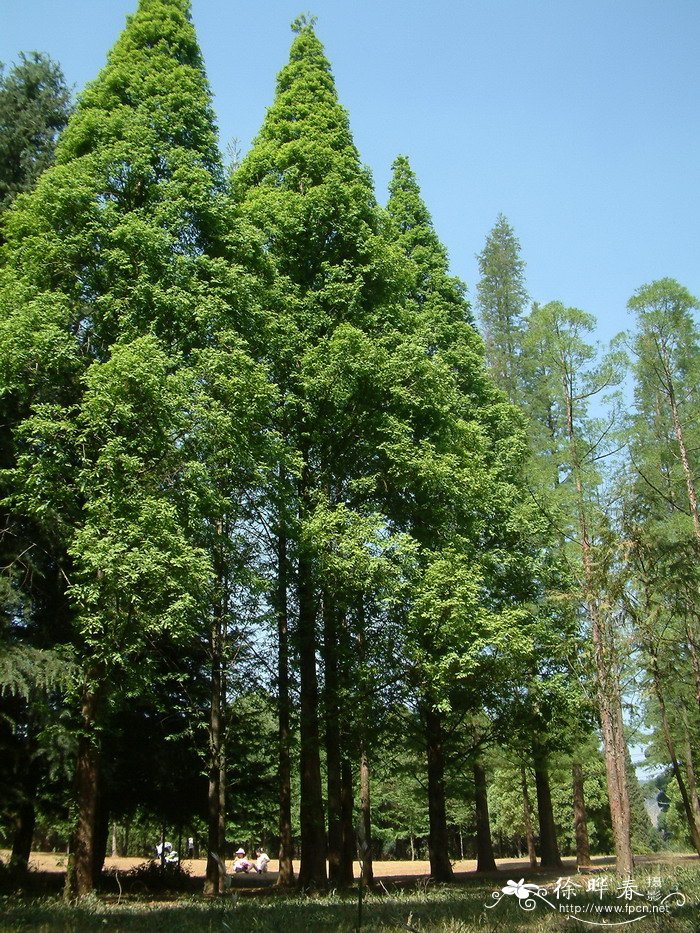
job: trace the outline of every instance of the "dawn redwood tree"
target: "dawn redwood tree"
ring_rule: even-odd
[[[485,342],[487,361],[498,386],[505,391],[510,401],[516,404],[521,401],[521,390],[519,368],[519,357],[522,351],[522,337],[528,298],[524,276],[525,263],[520,254],[521,248],[515,233],[503,214],[499,214],[495,225],[488,235],[484,248],[477,256],[481,276],[476,288],[478,313]]]
[[[65,658],[55,656],[50,647],[57,638],[65,615],[65,585],[55,563],[42,545],[27,551],[27,536],[37,543],[41,536],[36,526],[28,528],[1,508],[0,562],[6,571],[1,601],[7,618],[0,631],[4,654],[5,686],[0,702],[8,743],[2,742],[5,762],[12,764],[8,771],[8,785],[2,793],[9,821],[13,826],[13,864],[26,867],[34,825],[36,789],[42,778],[40,741],[42,699],[48,669],[65,670]],[[20,52],[19,61],[5,73],[0,66],[0,221],[17,194],[32,189],[40,174],[52,163],[58,134],[65,126],[72,106],[61,68],[45,54]],[[14,415],[6,399],[0,402],[0,470],[12,464],[9,427]],[[0,244],[5,241],[0,231]]]
[[[535,529],[527,509],[522,507],[522,461],[525,450],[520,417],[495,386],[485,367],[483,345],[476,331],[461,282],[449,275],[447,255],[436,234],[408,160],[401,156],[394,163],[388,208],[393,238],[406,254],[412,276],[407,293],[403,328],[423,354],[423,367],[415,366],[417,392],[422,406],[413,423],[413,436],[419,440],[410,466],[414,471],[411,497],[392,503],[394,522],[417,540],[421,566],[407,620],[407,648],[414,661],[414,679],[426,732],[431,874],[441,881],[452,876],[448,854],[444,772],[447,711],[475,714],[495,704],[497,692],[520,678],[527,649],[522,639],[531,620],[525,606],[534,596],[532,564],[525,538]],[[493,654],[484,648],[507,638],[509,651]],[[423,370],[433,378],[432,391],[421,394]],[[481,770],[478,774],[481,811],[485,792]],[[421,479],[431,475],[430,487]]]
[[[628,575],[624,596],[646,673],[648,713],[677,783],[693,845],[700,852],[700,814],[693,757],[700,711],[700,671],[697,555],[700,547],[697,492],[697,404],[700,387],[700,335],[694,314],[700,306],[700,302],[675,280],[665,278],[640,288],[627,304],[638,324],[632,338],[636,406],[631,420],[629,446],[634,472],[626,484],[626,500],[623,523]]]
[[[19,61],[5,73],[0,69],[0,217],[7,210],[17,194],[31,190],[41,174],[53,161],[58,136],[65,127],[71,112],[71,95],[60,66],[47,55],[38,52],[20,53]]]
[[[301,888],[322,887],[326,885],[326,834],[321,777],[321,731],[317,656],[323,647],[317,639],[317,624],[322,617],[324,596],[315,541],[306,531],[322,507],[332,523],[332,511],[340,505],[359,457],[370,457],[365,438],[368,430],[348,408],[362,394],[356,375],[348,399],[333,406],[328,396],[333,383],[325,376],[348,357],[366,368],[366,353],[372,342],[367,333],[379,334],[380,311],[392,289],[391,251],[380,235],[380,217],[368,173],[362,167],[350,132],[347,114],[338,102],[330,67],[311,24],[302,17],[293,26],[297,35],[291,47],[289,63],[278,75],[276,96],[251,150],[232,177],[233,195],[245,218],[261,232],[272,271],[259,354],[269,365],[281,398],[276,425],[287,446],[287,466],[278,469],[279,489],[272,520],[277,536],[276,604],[278,616],[281,737],[281,771],[286,809],[287,752],[289,636],[298,652],[300,683],[300,766]],[[281,856],[287,882],[291,873],[288,824],[289,809],[282,813],[281,838],[288,841]],[[340,618],[331,618],[326,594],[326,631],[346,625]],[[296,607],[295,625],[288,616],[291,605]],[[341,415],[349,412],[349,428]]]
[[[112,693],[129,678],[148,684],[149,645],[162,634],[184,646],[211,615],[216,595],[211,539],[219,503],[203,478],[202,457],[224,396],[244,447],[247,418],[267,394],[234,332],[241,324],[250,287],[234,260],[235,222],[223,197],[223,177],[207,83],[186,0],[141,0],[98,78],[86,88],[57,148],[55,165],[43,174],[33,193],[18,197],[6,223],[6,260],[1,282],[0,368],[3,402],[14,417],[9,468],[3,474],[5,503],[17,520],[30,519],[41,531],[64,578],[72,609],[69,640],[80,673],[75,676],[77,757],[74,799],[75,819],[67,893],[82,896],[91,890],[100,776],[101,724]]]
[[[636,315],[638,327],[634,340],[636,386],[635,395],[640,427],[646,421],[648,426],[666,421],[670,430],[665,447],[672,441],[681,468],[680,472],[685,486],[685,506],[691,518],[696,547],[700,553],[700,509],[698,501],[697,468],[693,460],[693,446],[690,441],[695,428],[695,414],[700,384],[700,333],[692,313],[700,308],[700,301],[674,279],[663,279],[640,288],[628,302],[628,308]]]
[[[562,542],[568,542],[567,553],[579,605],[585,616],[592,647],[598,705],[603,741],[618,874],[624,875],[633,872],[630,812],[620,674],[620,660],[613,618],[613,602],[609,591],[611,575],[610,521],[603,504],[603,464],[614,447],[613,421],[592,418],[589,413],[590,400],[620,382],[620,357],[614,353],[597,362],[597,349],[587,339],[594,326],[594,317],[578,309],[565,307],[558,301],[532,307],[523,341],[525,398],[537,460],[532,479],[534,495],[544,505]]]

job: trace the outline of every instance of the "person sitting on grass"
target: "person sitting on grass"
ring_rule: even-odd
[[[266,873],[270,858],[262,848],[256,850],[257,857],[253,865],[254,868],[257,873]]]
[[[236,857],[233,866],[234,873],[246,872],[246,873],[250,871],[252,866],[251,862],[247,859],[245,851],[243,848],[239,848],[235,853]]]

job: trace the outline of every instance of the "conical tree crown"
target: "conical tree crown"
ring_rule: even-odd
[[[137,151],[150,147],[162,150],[163,145],[196,152],[200,161],[213,171],[219,172],[219,157],[210,96],[201,53],[189,12],[190,0],[141,0],[137,12],[128,18],[126,28],[108,55],[107,63],[100,76],[83,91],[77,113],[63,137],[57,155],[57,161],[64,162],[114,144],[121,137],[135,143]],[[137,138],[137,131],[145,135]]]
[[[57,149],[57,164],[45,173],[33,194],[20,199],[8,222],[7,266],[35,291],[52,293],[50,308],[41,308],[41,328],[45,332],[51,321],[64,333],[68,326],[77,338],[74,349],[89,348],[89,358],[104,358],[113,342],[151,331],[172,348],[188,348],[217,310],[209,289],[202,288],[204,254],[218,251],[225,226],[221,193],[222,179],[210,94],[186,0],[142,0],[97,79],[87,87]],[[28,308],[25,299],[22,312],[27,326],[36,328]],[[22,323],[14,321],[15,334]]]
[[[381,301],[387,290],[387,245],[378,235],[380,218],[368,172],[362,168],[351,134],[347,114],[338,101],[330,66],[311,25],[303,25],[293,43],[289,62],[278,77],[276,96],[254,145],[233,178],[234,192],[248,218],[262,231],[269,253],[288,290],[294,291],[297,299],[313,294],[313,319],[307,316],[302,328],[325,334],[342,320],[367,326],[373,308]]]
[[[398,243],[417,268],[416,296],[422,303],[432,294],[438,293],[443,299],[459,305],[459,315],[463,320],[469,313],[468,305],[464,298],[464,286],[455,278],[450,276],[447,252],[435,231],[431,216],[422,198],[416,176],[406,156],[398,156],[393,165],[389,189],[390,196],[387,209],[397,234]]]
[[[488,235],[484,249],[478,256],[481,278],[477,285],[477,297],[481,323],[486,345],[487,358],[496,382],[508,395],[511,401],[519,404],[522,400],[522,345],[524,329],[523,321],[528,299],[524,276],[525,264],[520,255],[520,245],[512,228],[504,216],[500,214],[493,229]]]
[[[275,101],[269,110],[251,153],[244,162],[241,178],[247,184],[275,183],[287,189],[301,192],[326,181],[330,172],[348,182],[360,177],[365,184],[369,181],[360,166],[358,154],[352,140],[347,112],[339,103],[330,65],[322,47],[312,28],[307,26],[300,31],[291,47],[289,63],[278,75]],[[278,174],[275,179],[269,177],[274,168]]]
[[[501,400],[485,370],[483,344],[473,325],[473,319],[463,283],[450,275],[447,252],[435,231],[430,214],[422,198],[416,177],[407,158],[402,155],[395,160],[389,188],[390,196],[387,209],[394,231],[395,242],[408,258],[413,269],[414,279],[408,302],[415,308],[414,326],[421,334],[429,354],[439,354],[448,366],[463,398],[471,407],[471,416],[485,417],[488,406]]]

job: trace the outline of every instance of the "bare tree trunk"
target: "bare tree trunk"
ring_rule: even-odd
[[[32,845],[36,816],[33,800],[25,799],[18,806],[14,821],[14,831],[12,841],[11,865],[22,872],[27,870]]]
[[[521,783],[523,798],[523,815],[527,844],[529,860],[531,868],[537,869],[537,859],[534,835],[532,821],[532,808],[528,788],[526,770],[524,764],[521,768]]]
[[[687,718],[683,714],[684,732],[684,751],[683,755],[688,783],[688,789],[696,827],[700,827],[700,801],[698,797],[697,781],[696,776],[693,758],[691,738],[688,726]]]
[[[300,669],[300,800],[301,858],[298,884],[301,889],[324,889],[327,885],[326,860],[326,841],[321,776],[318,708],[318,686],[316,664],[316,642],[315,627],[316,617],[311,566],[308,558],[303,554],[299,556],[297,593],[299,611],[298,634]]]
[[[598,703],[602,730],[608,794],[616,857],[616,873],[621,876],[632,875],[634,863],[631,842],[631,818],[626,764],[627,750],[623,724],[622,705],[613,631],[609,620],[600,606],[596,596],[597,591],[592,539],[584,501],[582,470],[574,424],[573,399],[566,379],[564,385],[566,401],[567,430],[574,483],[578,501],[578,521],[583,570],[583,595],[591,626],[597,682]]]
[[[550,785],[546,758],[542,750],[536,747],[534,751],[534,767],[537,802],[540,833],[541,867],[558,868],[562,866],[556,835]]]
[[[225,878],[220,870],[216,856],[223,860],[226,856],[225,848],[222,844],[225,839],[225,734],[224,711],[225,681],[224,663],[225,657],[225,609],[226,601],[224,576],[220,565],[218,575],[219,591],[215,606],[210,639],[211,671],[209,742],[208,835],[208,845],[204,892],[208,896],[215,896],[225,890]],[[223,535],[223,525],[219,523],[218,534]]]
[[[102,872],[106,856],[109,834],[109,812],[108,793],[103,771],[99,777],[97,808],[95,822],[93,853],[93,884],[97,888]]]
[[[586,867],[591,865],[590,848],[585,801],[583,768],[579,762],[575,761],[572,766],[572,779],[573,801],[577,867]]]
[[[282,526],[278,539],[278,587],[277,592],[278,648],[279,786],[279,834],[280,840],[278,886],[290,886],[294,883],[292,818],[291,809],[291,760],[290,749],[291,743],[289,673],[288,583],[288,568],[286,531]]]
[[[698,509],[698,498],[690,462],[685,438],[675,393],[675,387],[667,355],[663,353],[661,355],[667,379],[667,391],[681,462],[683,470],[697,548],[700,549],[700,515]]]
[[[75,777],[75,797],[77,813],[77,820],[71,839],[65,894],[68,899],[80,898],[91,893],[93,889],[94,849],[100,774],[100,752],[95,729],[100,702],[97,689],[89,681],[83,692],[81,708],[81,733],[79,737]],[[89,679],[93,679],[95,673],[90,671]]]
[[[429,815],[429,854],[431,874],[434,880],[441,882],[453,881],[453,872],[449,857],[444,778],[444,755],[442,723],[440,714],[434,707],[427,705],[424,712],[426,729],[427,747],[428,805]]]
[[[328,867],[330,884],[337,886],[343,883],[341,867],[343,846],[342,821],[342,792],[340,736],[340,714],[338,702],[338,656],[337,652],[338,634],[335,612],[331,606],[329,594],[324,593],[323,604],[324,686],[326,764],[327,782],[328,844]]]
[[[626,745],[620,698],[616,688],[609,691],[604,683],[599,685],[599,704],[603,737],[609,802],[616,857],[616,870],[618,875],[624,876],[632,875],[634,868],[634,861],[631,843],[631,822],[629,792],[626,771]]]
[[[370,689],[366,672],[367,653],[365,635],[365,615],[363,603],[360,599],[357,618],[357,645],[360,657],[360,667],[361,675],[359,685],[360,711],[359,715],[360,745],[359,751],[360,785],[360,840],[362,851],[362,877],[367,888],[373,885],[373,851],[371,805],[371,780],[368,733],[368,724],[371,719],[371,702],[368,698]]]
[[[353,821],[354,803],[352,766],[349,759],[344,756],[341,766],[341,811],[342,847],[340,869],[341,883],[345,886],[351,886],[354,880],[354,863],[356,856],[356,846],[355,833]]]
[[[473,771],[475,790],[475,808],[477,852],[477,872],[489,872],[497,870],[493,849],[491,837],[485,769],[479,760],[474,760]]]
[[[365,844],[363,856],[363,866],[362,871],[365,884],[370,887],[373,882],[372,833],[371,810],[371,784],[370,767],[366,744],[363,737],[360,755],[360,795],[361,819]]]
[[[686,621],[686,635],[693,673],[695,692],[695,699],[700,711],[700,651],[696,634],[693,626],[687,618]]]

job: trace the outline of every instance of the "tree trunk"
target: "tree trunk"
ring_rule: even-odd
[[[343,758],[341,766],[341,810],[342,848],[340,868],[340,874],[341,884],[345,886],[352,886],[354,879],[354,863],[356,856],[356,839],[353,819],[354,809],[353,778],[351,762],[348,758]]]
[[[647,647],[647,651],[649,655],[653,686],[659,708],[663,735],[673,770],[681,797],[691,839],[696,852],[700,855],[700,828],[696,822],[695,814],[688,791],[684,782],[674,743],[663,692],[661,675],[658,664],[658,655],[655,647],[650,638]]]
[[[442,722],[440,714],[433,706],[427,706],[425,710],[427,749],[428,803],[429,817],[429,854],[431,875],[435,881],[448,882],[453,880],[453,872],[449,857],[444,778],[444,756]]]
[[[329,881],[331,885],[338,886],[343,884],[341,866],[343,850],[340,729],[340,715],[338,697],[338,654],[337,650],[338,636],[335,611],[332,607],[329,594],[324,592],[323,603],[324,692],[327,789],[328,836],[328,863]]]
[[[326,862],[326,842],[321,777],[318,708],[318,686],[316,664],[316,639],[315,630],[316,614],[313,590],[312,571],[309,559],[303,553],[298,560],[298,636],[300,671],[300,803],[301,859],[298,882],[300,889],[324,889],[327,885]]]
[[[289,673],[288,583],[287,539],[285,530],[282,526],[278,539],[278,587],[277,591],[278,647],[279,786],[279,871],[277,884],[281,886],[290,886],[294,883],[292,818],[291,809],[291,762],[290,747],[291,743]]]
[[[614,692],[612,697],[608,697],[604,686],[599,686],[599,703],[605,754],[605,759],[608,793],[616,856],[616,873],[623,877],[631,875],[634,869],[634,861],[631,843],[631,820],[629,794],[626,770],[626,745],[620,698]]]
[[[605,759],[608,794],[616,857],[616,873],[622,877],[632,875],[634,863],[631,842],[631,819],[626,764],[627,751],[623,723],[621,693],[617,668],[614,635],[609,620],[601,609],[596,596],[597,591],[592,539],[583,494],[582,468],[574,424],[573,399],[565,379],[566,415],[571,464],[577,497],[578,521],[583,570],[582,587],[585,606],[590,619],[597,681],[597,690]]]
[[[591,865],[589,838],[587,826],[587,817],[585,803],[583,767],[579,762],[574,762],[572,766],[572,778],[574,823],[576,847],[577,868],[586,867]]]
[[[558,847],[546,758],[544,754],[538,747],[534,749],[534,766],[540,837],[541,868],[560,868],[562,864]]]
[[[686,632],[688,647],[691,659],[695,690],[695,700],[700,711],[700,651],[694,626],[686,618]]]
[[[357,642],[360,676],[358,684],[359,706],[359,754],[360,806],[359,845],[362,862],[362,880],[369,889],[373,884],[373,851],[371,805],[371,782],[368,729],[369,724],[372,720],[371,686],[367,674],[367,651],[365,633],[365,611],[363,602],[361,598],[357,608]]]
[[[475,790],[475,808],[477,855],[477,872],[491,872],[497,870],[492,846],[485,770],[480,761],[474,760],[473,771]]]
[[[101,773],[95,822],[94,844],[93,851],[93,882],[95,887],[99,884],[106,856],[109,835],[109,812],[108,793],[103,772]]]
[[[532,822],[532,808],[528,788],[526,770],[524,764],[521,768],[521,783],[523,798],[523,816],[530,866],[533,870],[537,868],[537,859],[534,834]]]
[[[688,499],[693,525],[695,539],[697,548],[700,552],[700,514],[698,508],[698,497],[688,452],[676,396],[674,382],[667,356],[662,354],[663,362],[667,378],[667,390],[678,447],[685,480]]]
[[[209,778],[208,795],[207,860],[204,887],[204,895],[215,896],[225,890],[225,877],[219,866],[216,856],[225,860],[225,751],[225,734],[224,711],[225,683],[224,658],[225,654],[225,621],[226,589],[223,571],[219,568],[218,574],[219,592],[214,609],[210,641],[211,665],[211,684],[209,738]],[[223,535],[223,525],[219,524],[218,533]]]
[[[700,828],[700,801],[698,797],[698,790],[692,751],[691,737],[686,716],[683,716],[684,726],[684,760],[688,784],[688,790],[691,801],[692,810],[694,815],[695,825]]]
[[[68,899],[81,898],[91,893],[93,889],[96,818],[97,818],[100,770],[100,753],[96,731],[96,726],[100,703],[97,689],[89,683],[84,689],[81,707],[81,732],[79,736],[75,778],[76,823],[71,837],[69,863],[66,878],[65,894]]]
[[[363,854],[362,876],[365,883],[369,888],[373,883],[372,825],[371,818],[371,780],[369,758],[364,737],[361,744],[360,761],[360,793],[361,821],[363,841]]]
[[[25,799],[18,806],[14,822],[14,830],[12,842],[11,863],[13,867],[21,871],[27,871],[28,863],[31,852],[36,816],[33,800]]]

